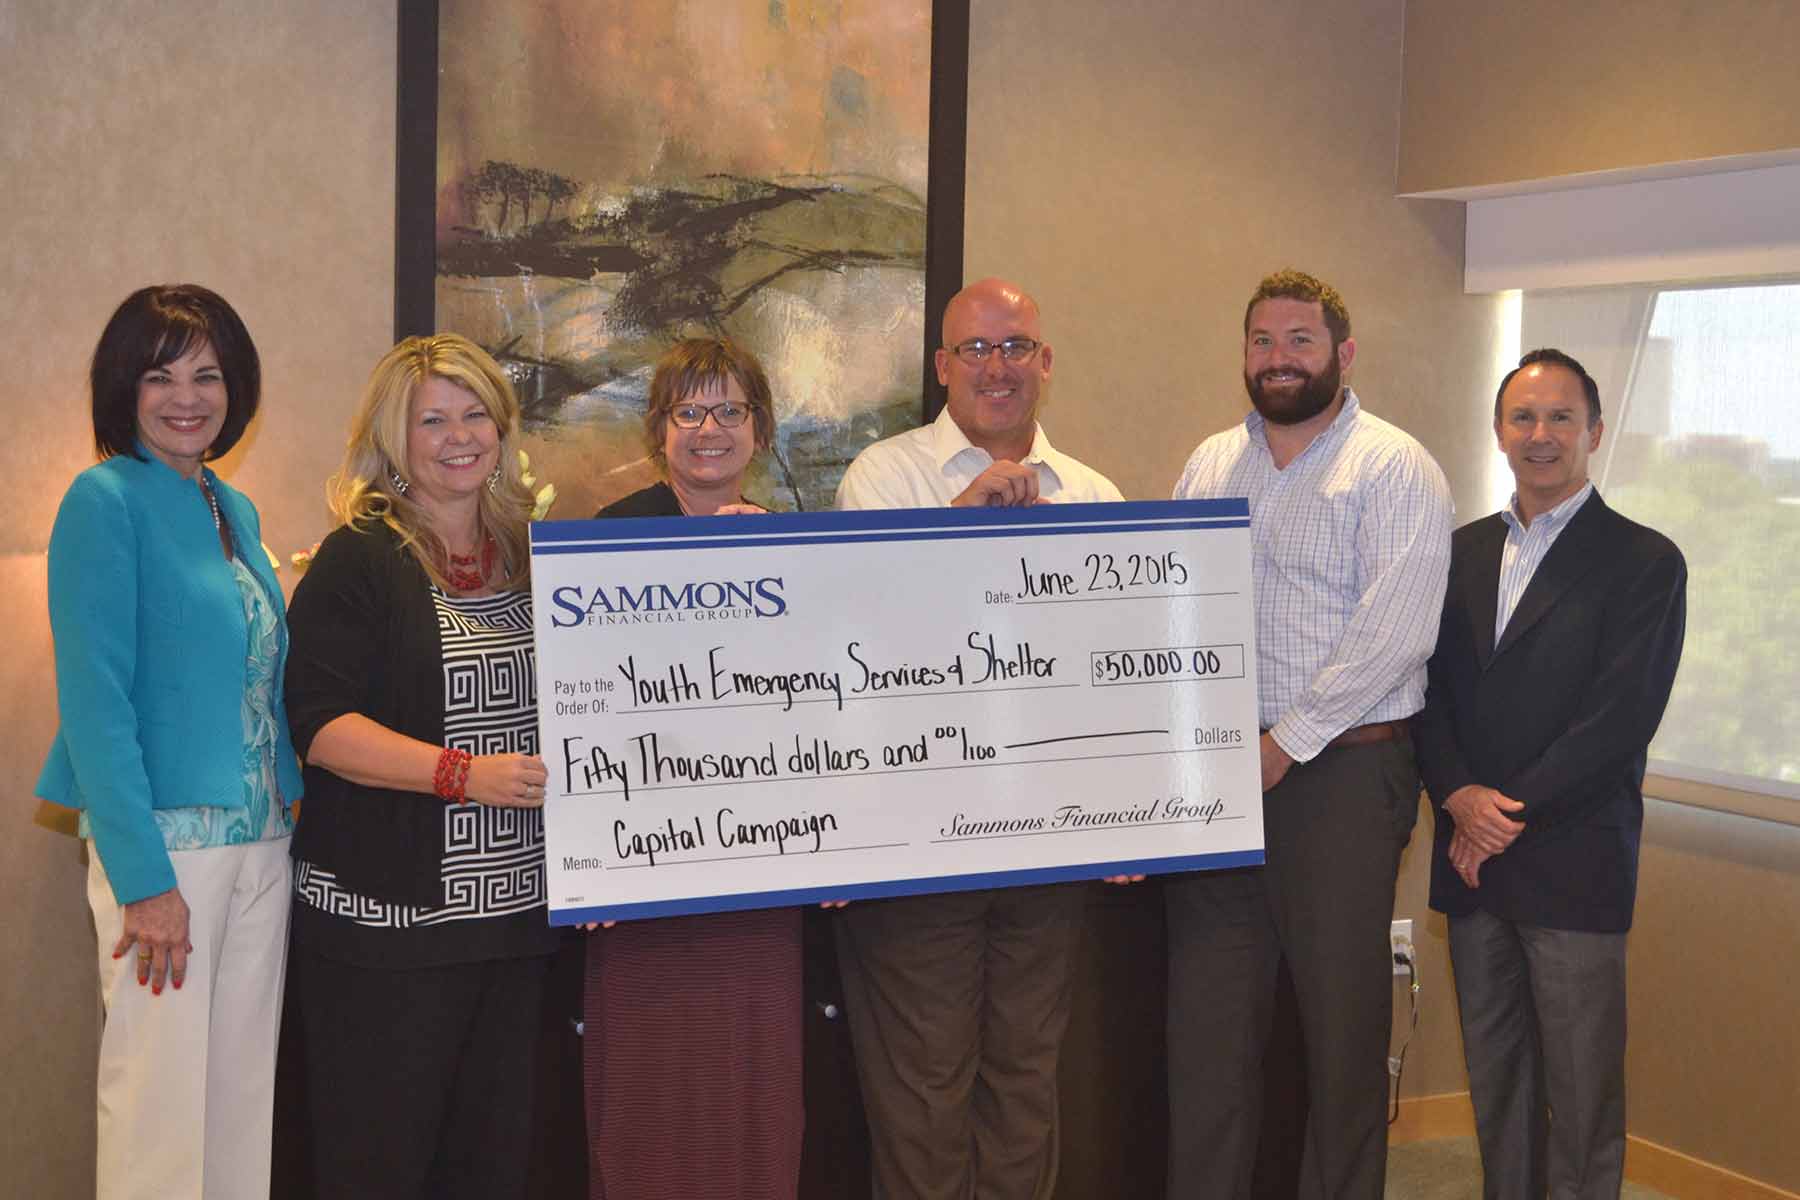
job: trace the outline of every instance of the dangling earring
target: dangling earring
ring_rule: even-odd
[[[396,494],[404,496],[409,488],[409,483],[395,470],[390,470],[389,479]]]
[[[502,476],[501,467],[497,465],[487,479],[487,487],[490,493],[496,493]]]

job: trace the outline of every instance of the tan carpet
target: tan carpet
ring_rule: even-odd
[[[1414,1142],[1393,1147],[1389,1149],[1386,1200],[1481,1200],[1481,1173],[1477,1145],[1471,1137]],[[1664,1194],[1626,1182],[1621,1200],[1674,1200]]]

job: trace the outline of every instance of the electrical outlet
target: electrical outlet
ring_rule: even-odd
[[[1390,941],[1393,959],[1393,974],[1399,976],[1407,976],[1409,972],[1409,964],[1416,966],[1413,939],[1413,923],[1411,919],[1399,919],[1392,921],[1390,931]]]

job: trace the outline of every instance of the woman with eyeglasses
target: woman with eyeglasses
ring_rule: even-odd
[[[731,1197],[737,1200],[791,1200],[797,1193],[802,1135],[801,913],[792,907],[623,922],[595,933],[588,943],[584,1007],[584,1066],[590,1154],[590,1196],[597,1200],[692,1200],[696,1197]],[[755,453],[770,446],[775,426],[769,383],[755,356],[728,340],[695,338],[681,341],[661,357],[653,377],[644,421],[649,450],[664,468],[666,479],[601,509],[598,518],[733,514],[765,511],[742,497],[743,477]]]

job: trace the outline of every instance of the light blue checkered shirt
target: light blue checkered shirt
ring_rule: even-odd
[[[1589,482],[1571,496],[1525,525],[1517,513],[1518,498],[1516,492],[1501,516],[1509,528],[1502,552],[1498,589],[1494,638],[1496,646],[1523,594],[1552,545],[1572,517],[1594,492],[1593,484]]]
[[[1175,498],[1248,497],[1251,516],[1260,722],[1296,761],[1312,760],[1336,735],[1355,725],[1407,717],[1423,706],[1426,662],[1434,647],[1447,579],[1454,508],[1445,477],[1427,451],[1412,436],[1361,409],[1356,395],[1346,387],[1343,407],[1329,427],[1283,469],[1275,469],[1261,416],[1252,412],[1243,424],[1209,438],[1193,452],[1174,491]]]

